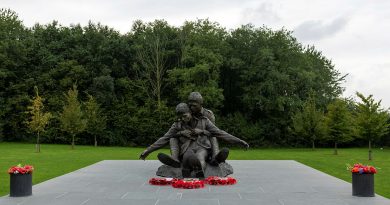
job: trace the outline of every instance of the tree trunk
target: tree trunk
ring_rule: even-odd
[[[36,152],[39,153],[40,151],[40,142],[39,144],[40,137],[40,133],[38,130],[37,135],[37,139],[36,148]]]
[[[156,56],[156,60],[155,64],[156,68],[156,85],[158,109],[162,108],[161,107],[161,92],[162,84],[163,66],[161,62],[159,62],[163,59],[160,59],[160,53],[162,52],[160,49],[159,41],[157,41],[156,44],[156,50],[155,48]]]
[[[371,140],[369,140],[369,160],[372,160],[372,155],[371,144]]]
[[[335,142],[334,153],[334,155],[338,155],[337,144],[337,142]]]
[[[316,142],[312,141],[312,149],[314,152],[315,148],[315,143]]]
[[[157,99],[158,109],[162,108],[161,107],[161,85],[159,80],[158,79],[157,86],[158,86],[157,89]]]
[[[75,135],[73,133],[72,135],[72,144],[71,145],[73,151],[74,148],[74,144],[75,146],[74,141]]]
[[[97,139],[95,134],[94,139],[94,146],[97,147]]]

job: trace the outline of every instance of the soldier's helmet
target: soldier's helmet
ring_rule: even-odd
[[[189,103],[190,102],[193,101],[199,103],[199,104],[203,104],[203,99],[202,95],[198,92],[191,92],[188,98]]]
[[[186,103],[179,103],[176,107],[176,114],[178,114],[189,113],[190,111],[190,109]]]

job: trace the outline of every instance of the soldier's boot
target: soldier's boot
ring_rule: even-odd
[[[166,165],[176,168],[180,168],[181,166],[180,162],[178,161],[177,161],[170,156],[163,153],[159,153],[157,157],[158,157],[159,161]]]
[[[204,179],[205,177],[204,170],[205,166],[205,162],[198,159],[199,158],[194,158],[193,160],[193,164],[192,166],[195,173],[195,177],[200,179]]]
[[[202,169],[195,171],[195,177],[201,179],[201,180],[205,178],[204,173]]]
[[[211,161],[210,164],[215,165],[217,165],[221,163],[225,162],[229,154],[229,149],[227,148],[222,148],[215,156]]]
[[[188,178],[192,177],[191,172],[192,171],[194,171],[195,175],[195,177],[200,178],[198,177],[204,178],[203,170],[202,169],[202,165],[200,161],[195,154],[186,154],[185,157],[185,159],[183,159],[183,167],[182,172],[183,178]]]
[[[181,166],[181,164],[179,160],[179,148],[178,139],[176,138],[171,138],[170,141],[170,146],[171,156],[161,153],[159,153],[157,157],[158,157],[159,161],[166,165],[176,168],[180,168]]]
[[[196,178],[203,179],[205,178],[204,170],[203,166],[195,166],[194,168],[195,176]],[[200,165],[202,164],[201,162]]]
[[[182,177],[185,178],[190,178],[191,176],[191,171],[192,170],[188,169],[183,168],[182,171]]]

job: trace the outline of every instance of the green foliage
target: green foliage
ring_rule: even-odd
[[[372,95],[366,97],[357,91],[357,95],[360,99],[362,101],[357,103],[356,112],[356,121],[357,125],[358,135],[363,138],[370,141],[374,141],[379,139],[386,134],[389,130],[388,114],[381,106],[381,101],[375,102]]]
[[[259,146],[259,145],[263,146],[267,146],[264,143],[264,134],[262,128],[262,127],[259,122],[255,123],[252,123],[245,118],[241,113],[237,112],[222,119],[218,119],[219,123],[218,122],[218,127],[239,138],[244,140],[253,147]]]
[[[94,137],[94,142],[95,148],[97,145],[97,137],[102,135],[103,134],[105,129],[106,129],[106,117],[101,109],[100,106],[93,97],[94,96],[88,95],[88,100],[85,104],[85,116],[87,120],[86,132],[90,134]]]
[[[0,132],[0,139],[3,138],[6,140],[23,140],[29,138],[24,136],[27,132],[27,128],[24,123],[24,122],[27,117],[26,109],[29,102],[29,96],[28,91],[34,84],[28,74],[26,66],[27,54],[27,46],[25,43],[29,33],[24,27],[17,14],[13,10],[1,8],[0,11]]]
[[[37,85],[46,99],[45,108],[55,115],[62,112],[65,105],[62,93],[67,92],[75,81],[80,91],[79,101],[88,101],[87,93],[92,94],[106,117],[106,128],[99,138],[99,145],[145,145],[164,134],[173,121],[174,109],[179,102],[186,102],[189,92],[196,91],[201,92],[205,102],[204,106],[220,117],[216,120],[222,125],[237,122],[248,130],[232,127],[237,133],[252,141],[254,146],[298,146],[300,142],[290,129],[293,125],[292,118],[308,98],[311,90],[315,91],[317,109],[325,109],[327,104],[340,95],[342,91],[340,84],[344,79],[329,60],[313,47],[304,47],[287,30],[272,30],[266,27],[256,28],[249,24],[233,30],[227,30],[217,23],[206,20],[188,21],[177,27],[169,24],[162,19],[151,22],[134,21],[132,30],[124,35],[105,25],[89,22],[87,26],[76,25],[64,26],[55,21],[44,25],[37,24],[30,28],[25,28],[15,12],[2,9],[0,14],[0,139],[7,141],[24,141],[32,138],[24,122],[27,117],[26,109],[32,94],[31,87]],[[53,117],[41,141],[51,143],[67,143],[59,117]],[[91,137],[77,139],[79,144],[91,144]]]
[[[218,84],[220,75],[220,71],[223,61],[223,54],[226,44],[223,40],[227,34],[218,24],[205,20],[199,20],[196,22],[186,22],[181,28],[179,32],[180,60],[179,65],[175,68],[169,71],[169,81],[171,88],[175,93],[174,98],[186,101],[189,93],[196,91],[201,92],[206,106],[214,110],[222,107],[224,98],[223,91]]]
[[[326,134],[326,129],[324,121],[324,115],[322,111],[316,108],[315,100],[312,95],[304,104],[302,110],[297,112],[292,118],[294,131],[300,137],[312,143],[312,149],[316,148],[315,147],[315,140],[319,140],[324,138]]]
[[[41,96],[40,98],[38,91],[38,89],[35,85],[34,89],[35,91],[35,96],[31,101],[31,105],[26,108],[30,111],[27,112],[31,115],[30,119],[26,122],[30,130],[37,133],[37,152],[40,152],[40,144],[39,146],[40,140],[40,133],[44,132],[46,126],[49,122],[49,121],[52,116],[50,112],[44,112],[44,106],[43,104],[44,100]]]
[[[143,143],[150,144],[154,142],[159,138],[162,137],[165,132],[169,129],[175,120],[175,113],[173,109],[169,109],[163,101],[159,108],[155,102],[147,102],[144,107],[137,109],[134,116],[136,120],[130,124],[135,128],[137,128],[133,134],[132,142],[138,145],[145,144]]]
[[[283,30],[274,31],[265,27],[255,28],[251,25],[245,25],[232,31],[226,40],[231,46],[221,73],[221,85],[224,91],[225,101],[223,110],[229,112],[240,112],[247,116],[250,121],[259,121],[264,131],[265,140],[273,144],[289,144],[293,138],[289,128],[293,126],[291,120],[294,114],[298,111],[309,96],[310,92],[315,91],[316,101],[317,106],[324,109],[329,101],[341,93],[340,83],[343,79],[328,59],[312,47],[304,47],[293,37],[289,31]]]
[[[354,132],[354,123],[352,115],[352,111],[348,109],[348,103],[343,99],[337,99],[336,99],[328,105],[327,110],[328,110],[326,114],[325,121],[326,126],[329,139],[335,144],[335,154],[337,154],[337,144],[344,143],[353,140]]]
[[[81,109],[81,105],[79,101],[78,100],[78,93],[77,86],[74,84],[72,89],[69,89],[69,90],[65,96],[66,102],[65,106],[63,107],[63,111],[60,115],[59,119],[61,123],[61,126],[62,130],[70,134],[72,138],[72,149],[74,149],[75,134],[76,135],[84,131],[86,127],[87,123],[83,116],[83,113]]]
[[[156,100],[158,107],[160,107],[162,102],[162,94],[165,87],[164,85],[165,81],[166,73],[171,64],[170,58],[175,57],[174,42],[176,35],[175,29],[168,25],[167,21],[159,20],[153,21],[155,22],[145,24],[141,21],[136,21],[133,26],[134,49],[135,49],[137,57],[137,62],[135,66],[138,76],[138,80],[143,83],[140,88],[145,90],[151,100]]]
[[[357,103],[355,120],[356,118],[357,132],[358,136],[368,141],[369,143],[369,160],[373,159],[372,158],[371,147],[371,143],[380,139],[380,138],[388,133],[390,127],[390,123],[388,121],[389,117],[388,112],[381,107],[381,101],[375,102],[372,95],[365,97],[362,93],[357,92],[356,94],[360,99],[362,101]]]

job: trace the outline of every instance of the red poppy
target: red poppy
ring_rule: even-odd
[[[213,176],[211,176],[207,178],[206,181],[209,185],[232,185],[237,183],[236,179],[232,178],[233,177],[228,177],[224,178]]]
[[[175,181],[172,183],[172,187],[177,188],[189,189],[193,189],[204,188],[204,181],[202,180],[195,180],[197,179],[189,180],[184,180],[180,179],[180,180]]]
[[[172,178],[152,178],[149,180],[149,184],[154,185],[170,185],[175,181],[178,179]]]

